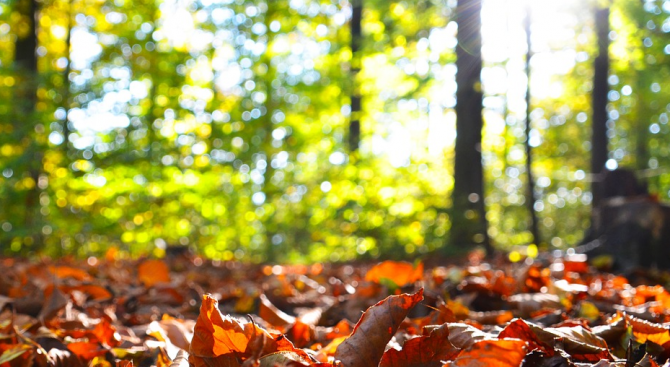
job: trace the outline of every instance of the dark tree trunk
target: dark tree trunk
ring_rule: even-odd
[[[37,73],[37,64],[36,49],[37,45],[36,22],[38,8],[36,0],[24,0],[18,2],[17,7],[18,12],[28,21],[29,30],[24,38],[18,38],[15,44],[15,62],[17,67],[31,73]]]
[[[352,0],[352,16],[350,21],[351,35],[351,67],[350,71],[352,83],[351,96],[351,109],[349,131],[349,147],[351,152],[357,151],[360,144],[360,125],[361,103],[361,98],[357,76],[361,69],[361,64],[360,49],[362,38],[361,26],[362,18],[363,0]]]
[[[37,101],[37,84],[38,74],[36,49],[38,43],[36,21],[38,14],[38,5],[36,0],[24,0],[17,3],[17,11],[28,21],[28,31],[24,37],[18,38],[15,44],[15,65],[19,74],[20,82],[17,86],[16,97],[17,116],[14,122],[17,127],[16,131],[21,131],[24,135],[21,139],[30,139],[24,143],[26,147],[24,153],[25,164],[22,168],[27,171],[19,174],[29,176],[34,184],[26,190],[24,201],[24,214],[22,220],[23,229],[33,237],[33,241],[40,238],[36,229],[36,220],[39,215],[39,180],[42,158],[33,134],[39,133],[37,127],[38,123],[35,114],[35,105]]]
[[[529,211],[531,222],[531,232],[534,244],[539,244],[541,240],[539,233],[537,215],[534,208],[534,204],[536,200],[535,193],[535,186],[534,177],[532,171],[532,148],[530,144],[531,120],[531,86],[530,82],[531,74],[530,61],[532,56],[531,39],[531,29],[530,8],[529,5],[526,9],[525,28],[527,40],[527,46],[526,65],[525,65],[527,77],[526,106],[526,139],[525,144],[526,156],[527,186],[527,195],[526,202]]]
[[[483,189],[483,174],[481,146],[483,120],[482,115],[482,101],[483,97],[480,78],[482,68],[481,45],[481,0],[459,0],[457,5],[458,39],[456,67],[457,97],[456,109],[457,121],[457,136],[455,146],[455,158],[451,237],[452,244],[458,246],[473,244],[483,244],[488,252],[491,252],[487,229],[487,223],[485,213]]]
[[[591,171],[595,178],[592,184],[593,204],[594,209],[600,204],[600,185],[598,181],[607,160],[608,154],[607,121],[608,120],[607,105],[609,62],[608,48],[609,46],[609,8],[604,8],[595,10],[595,19],[598,47],[598,55],[595,60],[593,89],[592,100],[593,116],[592,121],[592,136],[591,140],[592,144]]]
[[[70,133],[69,124],[67,116],[71,107],[70,94],[70,81],[69,76],[71,72],[71,50],[72,22],[72,15],[73,0],[68,1],[67,15],[68,19],[68,26],[65,51],[67,59],[67,65],[64,71],[63,78],[63,107],[66,113],[62,124],[63,142],[63,150],[65,158],[67,158],[69,151],[69,137]]]

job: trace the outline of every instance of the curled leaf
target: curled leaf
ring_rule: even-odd
[[[189,363],[196,366],[212,365],[225,366],[238,366],[240,361],[259,358],[267,354],[280,351],[290,351],[299,354],[305,358],[309,358],[303,351],[296,349],[290,341],[280,334],[272,334],[258,326],[253,322],[242,322],[229,316],[222,315],[218,308],[218,301],[208,294],[205,293],[198,318],[194,328],[194,333],[190,348]]]
[[[260,296],[259,315],[261,318],[269,323],[273,326],[283,329],[296,322],[296,318],[287,314],[280,310],[269,300],[265,294],[261,294]]]
[[[443,365],[442,361],[452,360],[460,353],[460,349],[456,348],[453,344],[449,342],[449,332],[448,325],[445,324],[434,330],[427,336],[422,336],[411,339],[405,342],[401,350],[390,349],[384,353],[381,360],[380,367],[439,367]]]
[[[366,310],[356,325],[351,335],[337,347],[335,358],[340,360],[345,367],[359,367],[378,366],[387,344],[396,332],[400,324],[405,318],[408,312],[419,302],[423,299],[423,288],[418,291],[413,294],[403,294],[395,296],[390,296]]]
[[[550,328],[544,328],[520,319],[516,319],[506,326],[499,335],[499,338],[514,338],[523,340],[529,343],[529,347],[533,350],[538,349],[550,355],[554,355],[554,347],[559,347],[572,356],[574,360],[596,362],[602,359],[613,360],[605,341],[590,331],[585,329],[581,326]],[[557,346],[557,340],[561,341],[562,346]]]

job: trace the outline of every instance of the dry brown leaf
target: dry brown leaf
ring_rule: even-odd
[[[396,332],[400,324],[412,308],[423,299],[423,288],[413,294],[403,294],[396,296],[390,296],[366,310],[356,325],[351,335],[337,347],[335,358],[341,361],[345,367],[365,367],[378,365],[381,359],[387,344]]]
[[[470,325],[462,323],[448,323],[449,333],[449,341],[455,346],[462,349],[469,348],[477,342],[479,341],[492,339],[492,336]]]
[[[279,309],[274,305],[270,301],[265,294],[261,294],[259,298],[260,298],[259,312],[259,316],[264,320],[283,331],[290,325],[296,323],[296,318],[287,314]]]
[[[411,339],[405,342],[401,350],[390,349],[384,353],[381,360],[380,367],[439,367],[443,365],[443,361],[448,361],[452,360],[460,353],[460,349],[456,348],[453,344],[449,342],[449,332],[448,325],[445,324],[434,330],[427,336],[422,336]]]

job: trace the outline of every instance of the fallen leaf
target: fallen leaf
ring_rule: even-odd
[[[306,360],[304,357],[294,352],[276,352],[263,356],[260,360],[260,367],[265,367],[284,366],[289,364],[299,366],[310,366],[311,364],[309,359]]]
[[[62,279],[67,278],[72,278],[81,281],[89,281],[93,279],[89,273],[81,269],[65,266],[49,266],[49,271],[53,274]]]
[[[79,357],[85,360],[89,360],[103,355],[108,351],[104,349],[97,343],[87,342],[83,341],[81,342],[75,342],[67,344],[67,349]]]
[[[165,332],[171,343],[185,351],[190,350],[190,342],[193,337],[193,332],[195,323],[191,320],[182,320],[173,318],[167,315],[164,315],[162,320],[158,322],[160,326]]]
[[[79,291],[87,295],[90,300],[101,301],[111,299],[113,296],[111,292],[107,289],[103,287],[97,285],[85,284],[87,285],[68,286],[64,286],[60,287],[63,292],[69,294],[75,291]]]
[[[188,367],[189,365],[188,358],[188,354],[185,350],[180,350],[172,361],[172,363],[168,366],[171,367]]]
[[[455,346],[461,349],[469,348],[470,347],[479,341],[492,339],[492,336],[470,325],[462,323],[448,323],[449,333],[449,341]]]
[[[406,262],[385,261],[374,266],[366,273],[365,280],[370,282],[381,283],[385,280],[390,281],[397,287],[402,287],[422,279],[424,267],[422,262],[420,262],[416,265]]]
[[[237,366],[239,362],[254,356],[261,357],[267,354],[280,351],[288,351],[297,353],[308,359],[307,353],[295,348],[292,343],[281,334],[272,334],[251,322],[244,323],[229,316],[222,315],[218,308],[218,301],[208,294],[204,294],[199,316],[195,324],[193,339],[191,343],[189,361],[192,365],[201,366],[213,364],[227,366]]]
[[[92,332],[100,343],[109,347],[115,347],[119,345],[121,341],[116,329],[109,321],[107,318],[103,318],[100,323],[97,324]]]
[[[575,360],[584,361],[596,362],[602,359],[613,360],[609,352],[607,344],[604,340],[596,335],[580,326],[571,327],[545,328],[525,321],[521,319],[515,319],[506,326],[499,334],[499,338],[514,338],[523,340],[528,342],[531,350],[539,349],[548,354],[553,355],[557,340],[561,341],[563,350],[572,356]]]
[[[14,363],[13,365],[27,366],[31,365],[30,360],[31,355],[25,353],[34,349],[31,345],[23,344],[16,345],[7,345],[1,346],[2,353],[0,356],[0,365],[16,360],[18,358],[24,359],[18,363]]]
[[[482,340],[475,343],[469,348],[461,352],[451,365],[453,366],[474,367],[517,367],[521,365],[526,354],[526,344],[523,340],[507,339],[501,340]]]
[[[419,302],[423,299],[423,287],[418,292],[411,294],[404,294],[388,297],[365,311],[356,325],[351,335],[337,347],[335,358],[341,361],[345,367],[365,367],[378,365],[382,357],[386,345],[396,332],[400,324],[405,318],[408,312]]]
[[[151,287],[156,284],[163,283],[169,283],[170,279],[169,268],[163,261],[159,260],[146,260],[140,264],[138,268],[138,277],[139,281],[143,283],[147,287]]]
[[[428,336],[420,336],[406,341],[403,346],[402,350],[390,349],[383,354],[379,367],[439,367],[443,365],[443,361],[453,360],[461,351],[448,341],[449,333],[448,325],[444,324],[438,328],[431,331]]]
[[[50,293],[47,297],[42,308],[38,317],[40,320],[47,321],[53,318],[63,309],[67,306],[70,301],[60,290],[57,286],[51,285],[47,291],[47,294],[50,288]]]
[[[265,294],[261,294],[259,298],[260,298],[259,312],[258,313],[261,318],[276,327],[281,328],[282,331],[288,326],[296,322],[296,318],[287,314],[279,309],[274,305],[270,301]]]
[[[287,334],[289,337],[297,347],[302,347],[306,346],[312,342],[315,338],[315,330],[314,326],[303,323],[299,318],[287,331]]]

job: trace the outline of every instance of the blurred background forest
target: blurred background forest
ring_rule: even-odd
[[[446,255],[463,242],[490,244],[506,250],[535,243],[543,249],[563,248],[580,242],[590,222],[593,174],[592,156],[594,127],[597,85],[596,59],[610,50],[602,104],[607,168],[633,167],[663,201],[670,189],[669,115],[670,111],[670,1],[496,0],[470,1],[441,0],[0,0],[0,246],[4,255],[44,253],[50,255],[102,253],[112,246],[123,253],[162,255],[168,246],[189,246],[214,259],[256,261],[341,261],[357,258],[414,257],[437,251]],[[468,81],[457,78],[457,59],[467,62],[470,54],[476,75],[472,90],[481,94],[481,145],[456,129],[457,95]],[[458,140],[480,153],[482,164],[460,163],[468,172],[481,173],[482,188],[455,185]],[[477,222],[474,230],[454,236],[455,231]],[[472,28],[456,21],[470,17]],[[527,96],[531,99],[527,129]],[[478,54],[483,62],[479,81]]]

